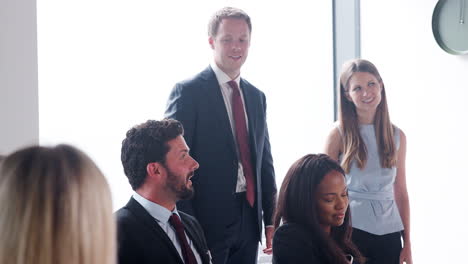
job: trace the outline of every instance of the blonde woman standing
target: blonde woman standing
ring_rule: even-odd
[[[63,263],[72,264],[114,264],[116,260],[115,237],[115,226],[112,211],[112,205],[109,187],[103,175],[90,158],[82,152],[73,147],[65,145],[60,145],[55,147],[31,147],[20,150],[4,158],[0,165],[0,200],[2,204],[0,208],[0,263],[19,264],[59,264]]]
[[[368,60],[356,59],[345,64],[340,77],[339,98],[339,117],[338,124],[329,134],[324,152],[339,161],[345,171],[349,194],[353,231],[352,239],[366,259],[368,264],[385,264],[412,263],[410,233],[410,211],[405,172],[406,138],[404,132],[390,122],[384,84],[376,67]],[[401,242],[401,236],[404,242],[403,248]]]

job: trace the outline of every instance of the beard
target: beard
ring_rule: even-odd
[[[187,182],[188,184],[188,178],[194,175],[183,175],[185,176],[178,175],[174,173],[167,167],[166,166],[167,173],[168,171],[166,186],[167,189],[172,191],[176,196],[178,200],[186,200],[190,199],[194,196],[194,192],[193,185],[188,187]]]

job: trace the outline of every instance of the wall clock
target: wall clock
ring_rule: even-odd
[[[435,39],[439,46],[445,51],[451,54],[458,55],[468,54],[468,0],[439,0],[434,10],[432,18],[432,28]]]

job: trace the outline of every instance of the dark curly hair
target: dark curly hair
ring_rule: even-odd
[[[164,162],[169,149],[167,142],[183,134],[183,126],[179,121],[172,119],[164,119],[160,121],[149,120],[132,128],[126,134],[126,138],[122,141],[121,159],[125,174],[128,178],[130,184],[133,190],[137,190],[144,182],[147,174],[146,171],[147,164],[154,162]]]

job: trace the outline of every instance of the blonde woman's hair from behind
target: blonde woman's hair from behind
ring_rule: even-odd
[[[346,98],[346,93],[349,89],[349,82],[354,73],[359,72],[366,72],[374,75],[382,87],[381,96],[381,101],[377,108],[374,121],[374,126],[380,159],[381,167],[386,168],[390,168],[396,165],[397,154],[394,137],[394,127],[390,120],[386,96],[385,89],[381,76],[374,64],[366,60],[360,59],[355,59],[344,64],[340,77],[339,90],[339,125],[342,131],[343,147],[343,151],[341,161],[341,165],[347,174],[350,172],[352,160],[356,160],[358,168],[362,169],[366,166],[367,158],[367,150],[359,131],[359,122],[355,105],[351,101]]]
[[[116,260],[116,250],[115,225],[112,210],[111,193],[106,179],[94,163],[87,155],[75,148],[67,145],[59,145],[55,147],[31,147],[20,150],[4,158],[0,167],[0,200],[2,204],[0,208],[0,263],[17,264],[53,264],[57,263],[78,264],[114,264]]]

